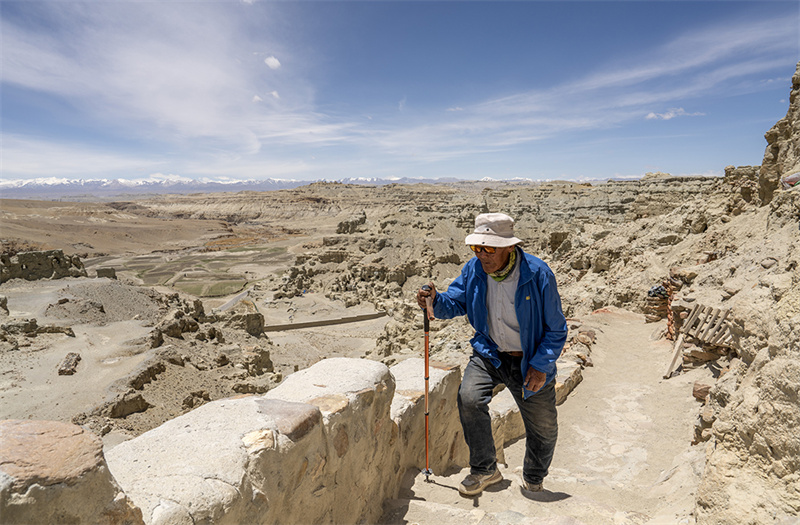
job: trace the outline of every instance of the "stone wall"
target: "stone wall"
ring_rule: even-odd
[[[69,491],[75,480],[62,480],[59,498],[28,500],[25,487],[19,488],[8,481],[8,433],[0,433],[0,506],[6,523],[44,522],[88,508],[95,514],[80,517],[80,523],[135,523],[162,524],[221,523],[372,523],[381,516],[383,500],[397,497],[405,472],[424,469],[424,399],[423,360],[410,358],[391,368],[370,360],[332,358],[290,376],[281,385],[263,396],[244,396],[209,403],[108,451],[104,462],[98,448],[92,457],[114,475],[95,483],[95,493]],[[435,475],[467,464],[468,455],[455,408],[461,370],[431,367],[429,388],[430,466]],[[523,434],[521,420],[509,393],[501,392],[492,403],[493,428],[501,462],[503,445]],[[51,441],[51,456],[69,456],[61,441]],[[101,519],[108,505],[120,510],[112,516],[123,516],[126,520]],[[26,456],[25,441],[17,441],[15,446],[24,448],[17,455]],[[59,424],[83,435],[81,427]],[[16,510],[10,521],[5,518],[10,507]],[[73,477],[81,479],[85,474],[75,471]]]
[[[0,254],[0,283],[16,278],[28,280],[55,279],[66,277],[86,277],[87,273],[80,258],[76,255],[65,255],[62,250],[51,250],[47,251],[27,252],[18,253],[14,255]]]
[[[108,460],[113,473],[134,502],[142,508],[145,521],[151,524],[211,521],[218,523],[345,523],[374,522],[382,513],[382,501],[396,497],[405,471],[425,468],[423,360],[413,357],[391,368],[370,360],[332,358],[290,376],[281,385],[263,396],[224,400],[208,404],[109,451]],[[430,466],[435,475],[466,464],[468,456],[455,408],[460,369],[430,369],[429,399],[431,432]],[[521,428],[511,412],[502,409],[494,412],[505,419],[503,424],[495,424],[499,445],[520,436],[505,428]]]

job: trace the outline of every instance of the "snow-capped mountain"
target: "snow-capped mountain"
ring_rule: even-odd
[[[120,179],[96,179],[92,180],[51,178],[23,180],[0,180],[0,198],[54,200],[77,200],[81,201],[118,199],[127,197],[146,195],[252,191],[267,191],[288,189],[317,182],[337,182],[349,184],[375,185],[421,183],[434,183],[455,182],[457,179],[415,179],[403,178],[389,179],[367,178],[348,178],[335,181],[279,179],[245,180],[197,180],[181,177],[164,177],[166,178],[132,180]]]

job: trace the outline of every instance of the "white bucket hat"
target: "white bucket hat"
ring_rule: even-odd
[[[514,220],[506,214],[500,213],[486,213],[477,215],[475,222],[475,227],[474,232],[466,237],[465,242],[466,245],[481,245],[495,247],[509,247],[523,242],[514,235],[513,228]]]

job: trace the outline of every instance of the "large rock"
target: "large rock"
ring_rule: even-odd
[[[759,195],[763,203],[771,202],[774,193],[779,186],[781,176],[791,173],[800,169],[800,95],[800,62],[798,62],[796,71],[792,78],[792,86],[789,98],[790,104],[786,116],[779,120],[765,135],[768,145],[765,151],[759,179]]]
[[[238,303],[230,310],[219,315],[220,319],[223,320],[224,326],[242,330],[254,337],[258,337],[263,333],[265,324],[264,317],[258,310],[253,302],[249,300],[243,300]]]
[[[143,523],[141,510],[133,505],[111,476],[102,452],[102,444],[99,438],[75,425],[49,421],[0,420],[0,515],[3,525],[45,523],[87,523],[109,525],[134,525]]]
[[[734,202],[731,206],[731,214],[736,215],[742,213],[744,207],[749,203],[760,205],[761,203],[759,195],[759,179],[761,170],[761,166],[726,166],[724,172],[724,181],[734,189],[733,198]]]
[[[747,227],[752,225],[757,242],[745,249],[739,248],[740,256],[721,268],[717,275],[724,275],[724,267],[729,270],[722,297],[732,309],[732,329],[740,361],[711,388],[707,405],[703,412],[702,437],[709,437],[705,474],[698,492],[696,515],[698,524],[722,525],[744,523],[795,523],[800,510],[800,412],[800,299],[797,274],[799,241],[796,233],[800,199],[796,190],[777,192],[780,177],[798,169],[800,157],[800,66],[793,75],[788,114],[765,134],[768,144],[759,176],[758,199],[764,205],[748,219]],[[752,271],[756,278],[746,279],[739,275],[744,271]],[[752,234],[745,226],[736,242]],[[707,278],[707,271],[699,275],[693,286]]]
[[[358,213],[351,216],[347,219],[338,223],[336,233],[341,234],[347,234],[354,233],[358,231],[359,226],[365,224],[366,220],[366,214],[362,211]]]
[[[307,456],[315,460],[322,441],[319,413],[307,405],[294,403],[266,403],[259,397],[250,396],[242,398],[222,400],[206,404],[132,440],[123,443],[107,452],[109,465],[122,486],[127,488],[130,496],[142,509],[146,523],[159,524],[211,522],[218,523],[270,523],[271,512],[283,510],[279,499],[284,492],[296,490],[304,480],[308,463],[302,460]],[[275,492],[267,490],[267,486],[276,482],[283,486]],[[318,460],[311,469],[318,467]]]

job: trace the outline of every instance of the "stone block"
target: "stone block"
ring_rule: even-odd
[[[264,399],[276,399],[312,405],[321,411],[323,426],[320,453],[309,459],[309,479],[303,490],[314,495],[314,508],[297,508],[295,495],[285,495],[286,514],[278,514],[282,523],[308,523],[329,520],[335,523],[371,522],[380,517],[381,509],[376,503],[393,496],[399,490],[400,476],[387,478],[386,473],[395,471],[392,436],[393,432],[390,409],[395,390],[395,379],[384,364],[370,360],[339,358],[323,359],[310,368],[292,374],[280,385],[266,394]],[[340,501],[349,501],[343,506]],[[343,483],[336,480],[348,480]]]
[[[568,395],[582,380],[582,368],[579,364],[562,359],[557,360],[558,371],[556,379],[556,404],[560,405],[566,400]]]
[[[102,278],[117,279],[115,269],[110,267],[104,268],[97,268],[96,273],[96,278]]]
[[[65,357],[60,364],[58,368],[58,375],[71,375],[75,374],[79,361],[80,363],[81,358],[80,354],[73,352],[69,352]]]
[[[140,507],[147,524],[198,523],[373,523],[382,516],[382,502],[397,497],[405,471],[425,468],[424,437],[424,360],[410,357],[390,369],[381,363],[362,359],[331,358],[289,376],[281,385],[262,396],[249,396],[211,402],[107,451],[109,467],[134,503]],[[461,376],[459,368],[431,366],[428,395],[430,468],[437,474],[468,465],[468,454],[456,407]],[[523,435],[521,418],[509,391],[498,394],[490,406],[500,462],[504,444]]]
[[[705,401],[708,395],[711,388],[711,385],[706,384],[698,382],[695,382],[693,386],[693,391],[692,393],[695,398],[700,401]]]
[[[504,388],[494,396],[489,405],[489,410],[492,421],[492,428],[498,462],[505,464],[504,446],[521,437],[524,437],[525,433],[524,424],[515,400],[508,388]]]
[[[93,523],[107,525],[130,525],[143,524],[142,513],[121,490],[110,472],[102,453],[102,442],[94,435],[75,425],[51,421],[5,420],[0,422],[0,513],[3,525],[42,523]]]
[[[248,396],[208,403],[131,440],[121,443],[107,452],[109,467],[122,486],[127,488],[129,497],[143,510],[145,523],[158,524],[210,522],[221,523],[268,523],[268,509],[281,510],[279,504],[272,505],[257,495],[271,492],[265,487],[271,482],[287,483],[296,472],[281,471],[301,464],[306,455],[313,456],[323,445],[320,425],[293,441],[278,430],[278,418],[272,415],[259,397]],[[291,413],[291,407],[278,407],[279,414]]]

